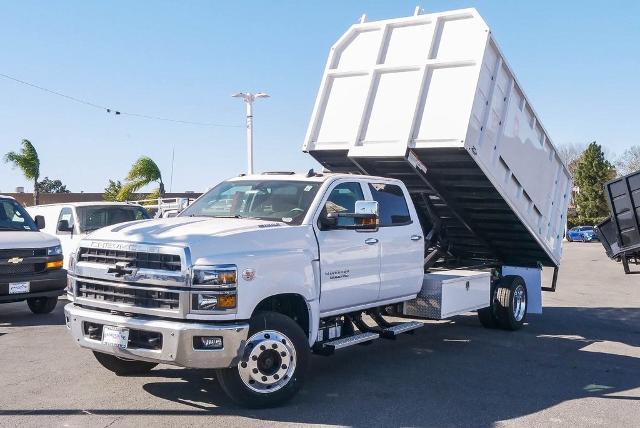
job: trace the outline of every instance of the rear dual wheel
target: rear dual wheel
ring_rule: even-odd
[[[491,306],[478,310],[478,316],[482,325],[487,328],[494,328],[498,327],[507,330],[518,330],[523,326],[526,319],[527,309],[527,293],[525,281],[520,276],[512,275],[508,275],[499,279],[492,287]]]

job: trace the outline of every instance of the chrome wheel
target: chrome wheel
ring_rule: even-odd
[[[244,357],[238,365],[238,372],[243,383],[250,389],[259,393],[270,393],[278,390],[285,386],[291,379],[296,367],[296,354],[294,346],[290,339],[282,333],[273,330],[259,331],[249,338],[245,347]]]
[[[513,297],[513,315],[515,320],[519,322],[524,318],[526,311],[526,293],[524,287],[520,285],[514,290]]]

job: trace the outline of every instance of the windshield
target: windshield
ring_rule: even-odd
[[[137,206],[116,206],[102,206],[80,207],[76,208],[80,229],[81,232],[86,232],[96,230],[100,228],[120,223],[137,220],[147,219],[151,218],[144,208]]]
[[[21,206],[15,201],[11,199],[0,199],[0,231],[14,230],[27,231],[36,231],[38,230],[35,223],[22,206]]]
[[[313,200],[321,183],[296,181],[277,181],[230,181],[222,182],[185,209],[179,216],[254,218],[277,221],[297,225],[301,223]]]

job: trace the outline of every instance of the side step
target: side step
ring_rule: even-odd
[[[415,330],[419,328],[424,326],[424,324],[420,322],[416,321],[411,321],[409,322],[401,323],[390,326],[385,328],[381,330],[381,336],[385,338],[396,338],[399,334],[406,333],[411,333]]]
[[[316,350],[320,353],[326,355],[332,354],[335,350],[344,348],[355,345],[360,344],[374,340],[379,338],[381,336],[377,333],[369,332],[362,332],[364,333],[359,333],[349,336],[332,340],[319,344]]]

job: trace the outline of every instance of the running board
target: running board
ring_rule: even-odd
[[[330,355],[336,350],[359,344],[362,344],[379,338],[381,334],[369,332],[362,332],[364,333],[359,333],[345,337],[332,340],[317,344],[316,349],[319,353],[326,355]]]
[[[411,321],[409,322],[401,323],[390,326],[385,328],[381,330],[381,335],[383,338],[394,339],[400,334],[405,333],[413,333],[417,329],[424,326],[424,324],[420,322],[416,321]]]

